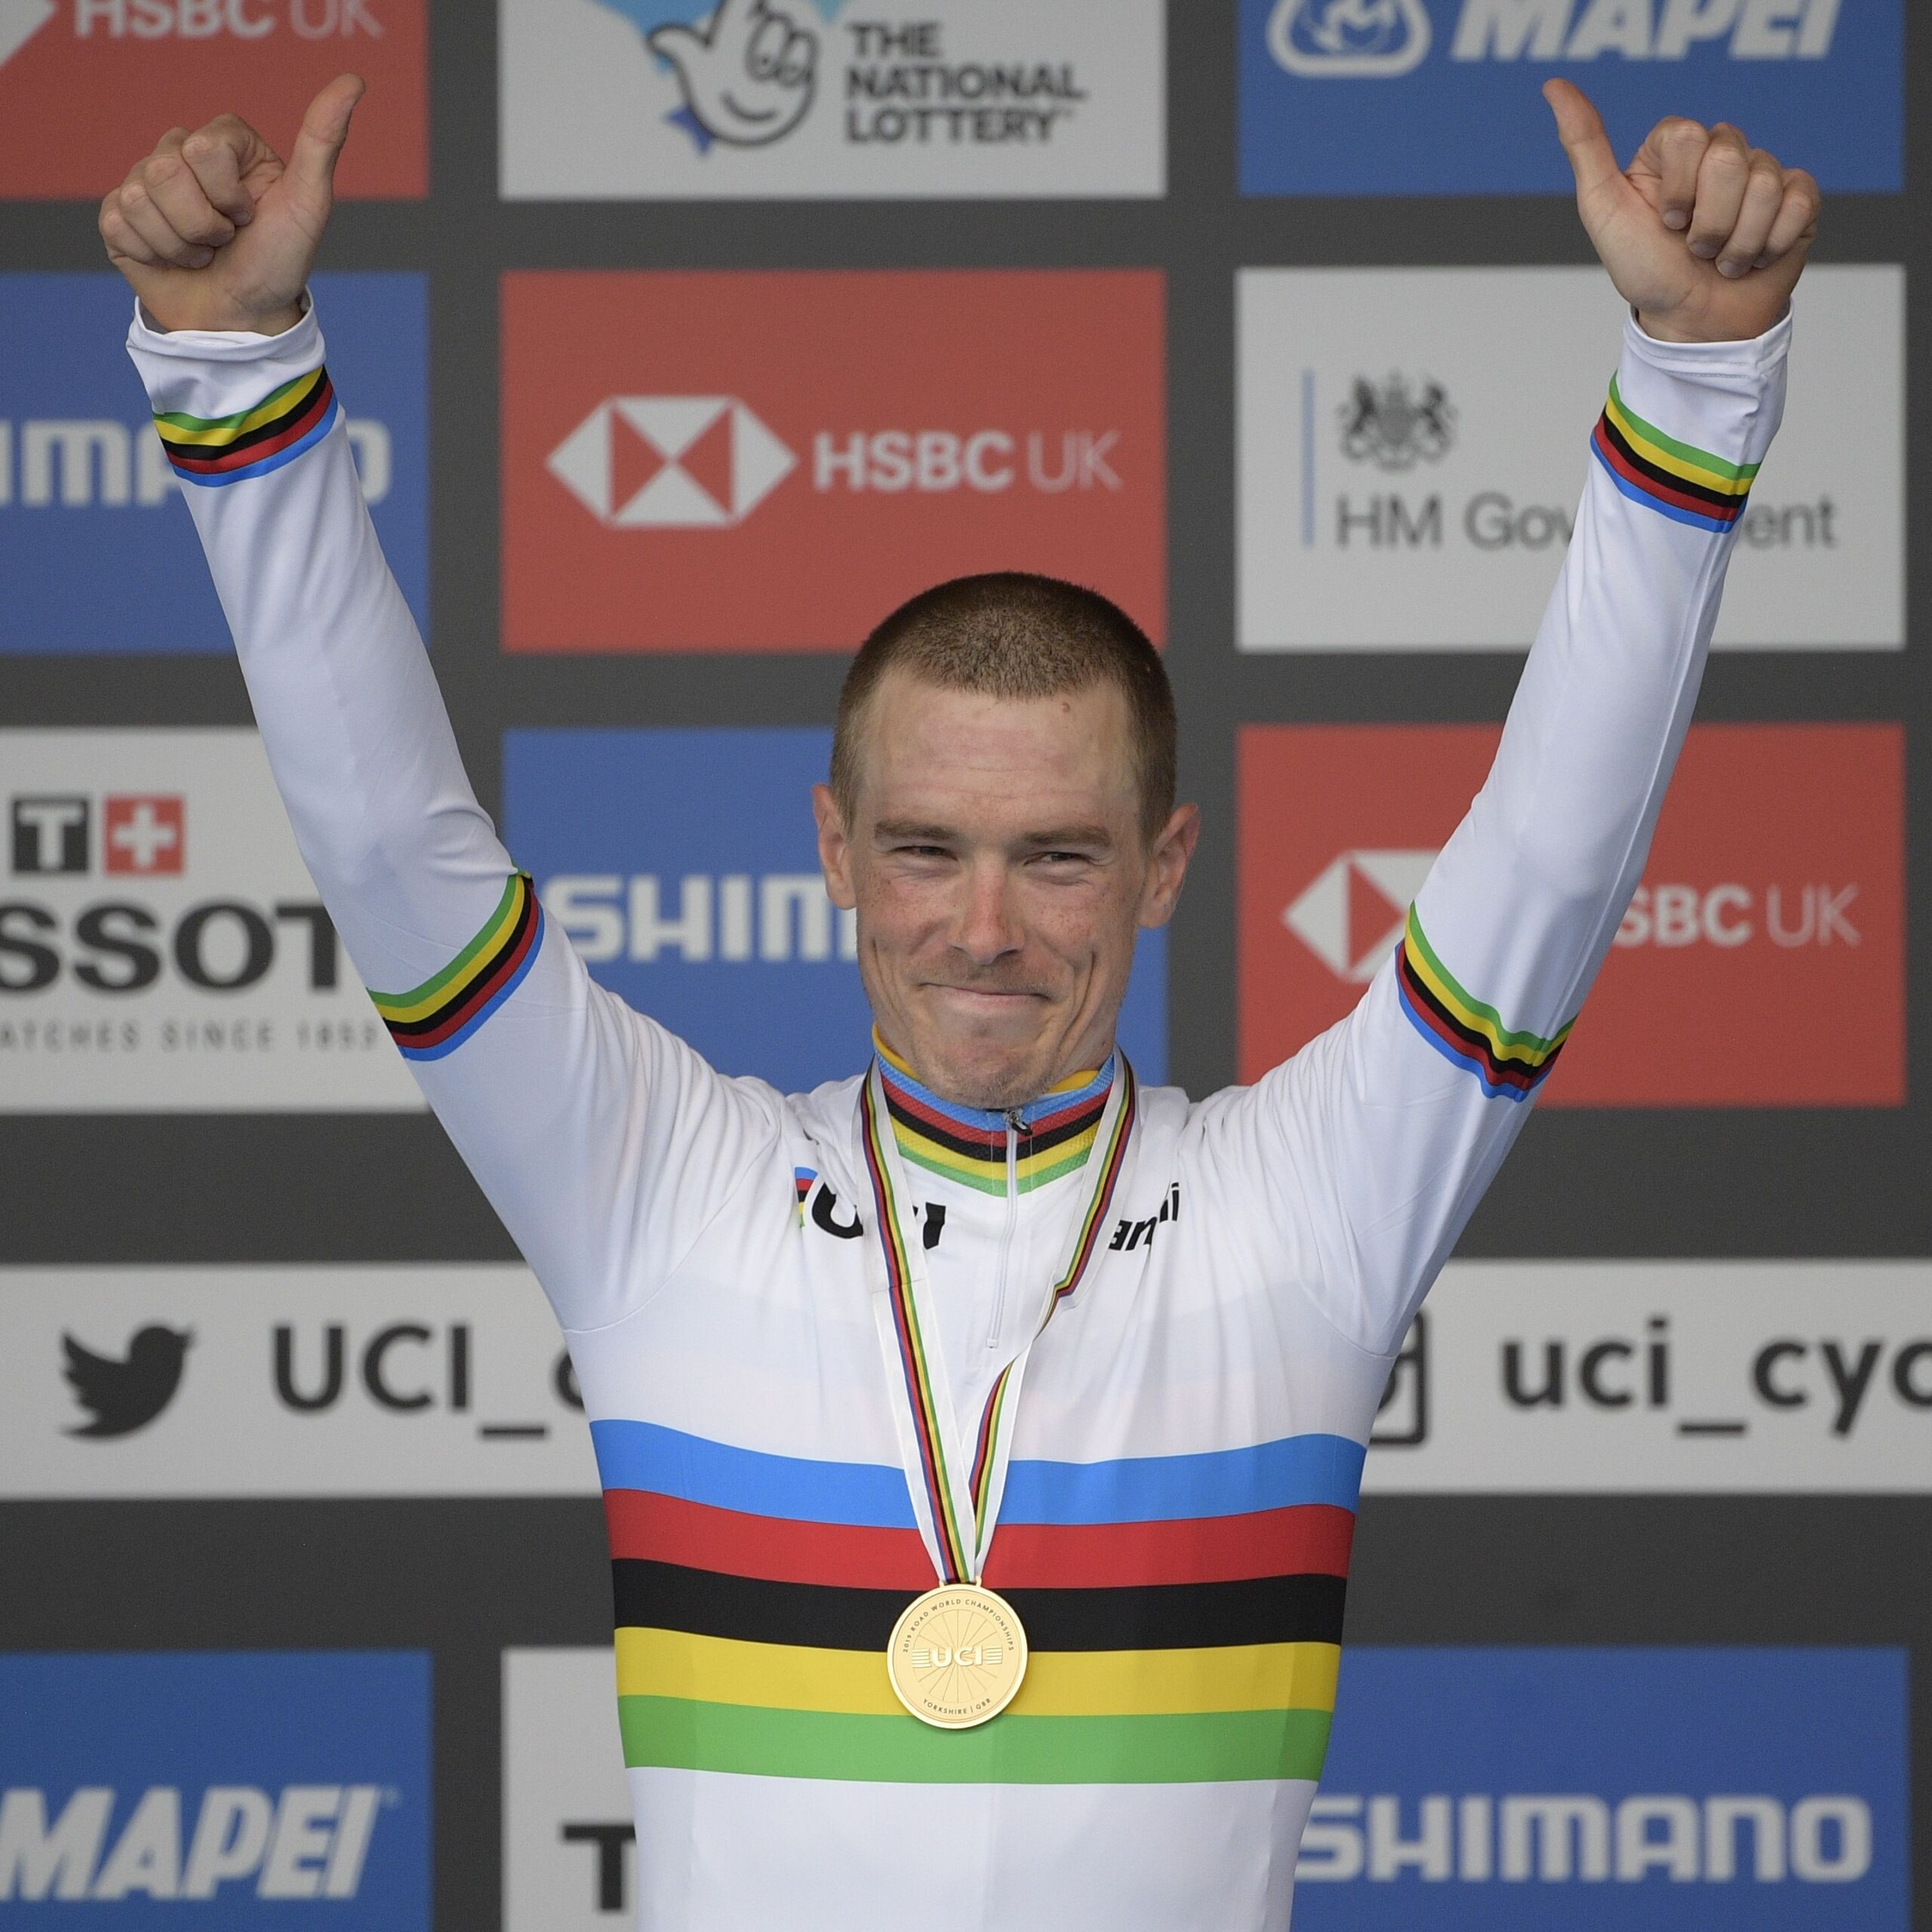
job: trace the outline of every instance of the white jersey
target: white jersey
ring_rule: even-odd
[[[1633,889],[1691,710],[1737,518],[1780,417],[1789,321],[1753,343],[1669,346],[1632,328],[1594,439],[1577,528],[1488,780],[1420,891],[1401,945],[1349,1017],[1257,1084],[1195,1102],[1109,1065],[1009,1116],[951,1106],[887,1063],[880,1085],[906,1192],[906,1244],[926,1272],[936,1409],[969,1441],[996,1379],[1029,1343],[984,1573],[1026,1626],[1032,1660],[1012,1707],[976,1730],[929,1729],[896,1703],[883,1655],[899,1611],[941,1574],[915,1395],[889,1372],[889,1279],[853,1078],[799,1096],[716,1072],[687,1046],[595,984],[472,798],[422,647],[368,518],[312,314],[278,337],[133,331],[131,347],[205,544],[297,838],[354,962],[435,1110],[541,1281],[569,1340],[605,1487],[614,1577],[617,1695],[636,1817],[641,1924],[652,1931],[1257,1932],[1286,1924],[1297,1851],[1329,1733],[1359,1472],[1393,1351],[1552,1066]],[[1077,1238],[1091,1257],[1073,1293],[1051,1294]]]

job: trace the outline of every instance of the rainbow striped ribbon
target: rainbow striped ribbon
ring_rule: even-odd
[[[898,1204],[903,1189],[876,1063],[860,1088],[862,1140],[873,1194],[894,1325],[944,1582],[976,1582],[991,1540],[997,1471],[1003,1467],[1017,1409],[1019,1377],[1032,1347],[1060,1306],[1075,1291],[1097,1248],[1125,1158],[1137,1112],[1137,1082],[1124,1054],[1119,1055],[1111,1130],[1103,1129],[1092,1193],[1078,1229],[1069,1263],[1054,1289],[1033,1338],[996,1378],[979,1425],[968,1487],[973,1513],[970,1524],[961,1523],[948,1453],[950,1422],[936,1392],[927,1327],[921,1320],[912,1249],[905,1238]]]

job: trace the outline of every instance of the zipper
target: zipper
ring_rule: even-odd
[[[1007,1214],[999,1254],[992,1318],[986,1346],[989,1350],[998,1349],[1002,1329],[1011,1254],[1018,1219],[1017,1141],[1021,1121],[1017,1111],[1009,1109],[1006,1114]]]

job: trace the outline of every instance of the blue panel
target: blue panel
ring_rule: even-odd
[[[1174,1456],[1128,1458],[1094,1463],[1015,1460],[1011,1464],[1000,1512],[1001,1521],[1065,1525],[1183,1520],[1234,1515],[1312,1504],[1355,1509],[1365,1455],[1364,1446],[1342,1437],[1310,1433],[1242,1448]]]
[[[764,880],[820,876],[809,790],[827,773],[831,733],[825,729],[529,730],[505,734],[503,797],[506,840],[517,863],[531,873],[544,901],[551,944],[568,928],[585,948],[598,980],[683,1038],[723,1072],[759,1075],[786,1091],[800,1091],[859,1072],[869,1054],[869,1019],[857,964],[808,931],[795,903],[781,922],[764,918]],[[1143,933],[1119,1035],[1141,1078],[1157,1084],[1166,1077],[1166,935]],[[632,958],[639,938],[632,881],[654,881],[660,922],[703,909],[685,897],[688,878],[711,900],[703,927],[709,958],[691,958],[688,940],[664,940],[652,959]],[[749,918],[735,944],[727,936],[726,880],[749,897]],[[601,883],[577,888],[577,909],[555,884],[560,877]],[[615,950],[596,941],[600,921]]]
[[[1330,1754],[1303,1850],[1294,1907],[1296,1932],[1907,1932],[1906,1654],[1894,1649],[1465,1649],[1353,1650],[1343,1657]]]
[[[179,485],[159,455],[143,388],[124,348],[134,298],[125,281],[114,273],[0,275],[0,654],[222,653],[232,647]],[[312,284],[340,406],[363,443],[365,479],[378,494],[371,511],[386,554],[420,626],[428,630],[426,278],[412,272],[360,272],[316,275]]]
[[[1240,0],[1240,151],[1241,191],[1250,195],[1415,195],[1568,193],[1574,183],[1539,88],[1553,74],[1573,80],[1598,103],[1620,157],[1628,161],[1651,127],[1669,113],[1738,124],[1753,142],[1814,173],[1826,190],[1897,192],[1903,187],[1903,17],[1901,0]]]
[[[0,1919],[23,1932],[97,1926],[127,1932],[194,1926],[212,1932],[349,1926],[361,1932],[427,1932],[430,1922],[430,1662],[424,1653],[279,1653],[0,1655],[0,1780],[9,1857],[0,1863]]]

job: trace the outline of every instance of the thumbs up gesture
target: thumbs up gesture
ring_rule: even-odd
[[[300,319],[299,303],[332,209],[334,172],[365,84],[349,74],[331,82],[310,104],[286,163],[253,128],[235,115],[223,115],[195,131],[173,128],[102,203],[99,226],[109,258],[129,281],[152,319],[164,330],[282,331]]]
[[[1627,171],[1620,170],[1595,108],[1574,85],[1552,78],[1543,88],[1576,178],[1578,206],[1585,227],[1618,290],[1637,310],[1640,323],[1654,337],[1682,341],[1747,340],[1762,334],[1782,317],[1817,232],[1821,195],[1814,177],[1749,145],[1737,128],[1671,117],[1653,129]]]
[[[777,140],[795,128],[811,106],[814,89],[817,43],[815,36],[763,0],[720,0],[707,33],[681,26],[663,26],[646,36],[649,46],[675,68],[691,115],[712,138],[737,146],[761,146]]]

